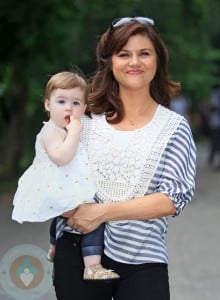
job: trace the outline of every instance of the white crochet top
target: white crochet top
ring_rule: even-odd
[[[96,186],[96,199],[100,202],[106,202],[125,201],[143,195],[157,192],[167,194],[176,207],[176,215],[178,215],[191,200],[195,190],[195,167],[196,149],[190,127],[186,119],[180,115],[158,104],[157,109],[151,121],[140,129],[129,131],[120,131],[107,123],[104,115],[93,115],[92,119],[87,117],[83,118],[82,142],[87,150],[89,161]],[[112,221],[105,224],[104,253],[109,257],[117,261],[124,263],[138,264],[152,262],[168,263],[168,257],[165,237],[168,225],[167,216],[153,219]]]
[[[147,192],[149,184],[156,170],[162,153],[170,137],[176,129],[182,118],[178,115],[159,105],[153,118],[150,123],[139,129],[128,131],[115,130],[112,126],[107,123],[104,116],[93,116],[93,122],[89,119],[84,119],[84,135],[83,139],[89,155],[89,159],[95,179],[97,191],[97,196],[102,202],[123,201],[131,199],[135,197],[142,196]],[[92,137],[87,136],[91,133]]]

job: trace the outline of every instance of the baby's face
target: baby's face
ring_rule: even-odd
[[[51,120],[55,123],[58,127],[65,128],[66,126],[70,121],[70,116],[72,116],[77,119],[80,119],[84,112],[86,107],[85,100],[85,94],[84,92],[81,88],[77,87],[76,88],[68,89],[58,89],[54,90],[51,94],[50,99],[46,99],[45,104],[45,109],[49,112]]]

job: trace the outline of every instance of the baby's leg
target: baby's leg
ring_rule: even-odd
[[[54,260],[55,253],[56,239],[56,218],[54,218],[51,223],[50,226],[50,244],[47,255],[47,259],[51,262],[55,261]]]
[[[96,264],[100,264],[101,262],[101,255],[90,255],[88,256],[84,256],[83,259],[85,268],[86,267]]]
[[[53,262],[54,262],[55,250],[55,245],[51,244],[50,245],[47,253],[47,257],[48,261]]]
[[[82,245],[82,254],[85,267],[83,276],[84,280],[106,280],[115,279],[119,278],[119,275],[112,270],[105,269],[101,264],[101,256],[103,251],[104,231],[104,224],[98,228],[94,231],[84,236],[83,235],[81,247]]]

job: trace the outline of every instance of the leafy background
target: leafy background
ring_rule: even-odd
[[[199,110],[200,103],[210,95],[212,86],[220,81],[220,25],[219,18],[220,0],[147,0],[123,0],[119,1],[99,0],[47,0],[43,1],[31,0],[16,1],[8,0],[0,3],[0,34],[1,38],[0,53],[0,174],[1,186],[6,186],[6,182],[13,182],[29,164],[33,157],[35,136],[46,117],[42,102],[45,85],[50,75],[56,72],[78,66],[87,76],[95,70],[95,47],[99,37],[107,28],[113,19],[124,16],[148,16],[154,19],[157,27],[168,48],[170,56],[169,67],[170,77],[182,83],[184,94],[189,97],[192,105],[192,116]],[[193,117],[192,126],[196,130]]]

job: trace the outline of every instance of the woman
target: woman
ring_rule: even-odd
[[[74,212],[69,214],[68,226],[79,229],[84,234],[92,231],[102,223],[106,223],[105,232],[105,248],[102,262],[105,267],[114,269],[120,275],[120,279],[107,283],[83,283],[80,279],[83,268],[77,244],[80,240],[79,236],[73,233],[66,233],[58,240],[55,261],[55,287],[58,299],[129,300],[170,300],[168,273],[168,258],[165,239],[167,230],[167,216],[177,216],[191,200],[195,190],[195,162],[196,150],[189,124],[184,117],[168,109],[171,97],[180,89],[180,85],[168,79],[167,69],[168,59],[166,49],[151,19],[143,17],[116,19],[101,37],[97,46],[97,54],[98,68],[91,80],[89,100],[89,116],[84,119],[84,127],[82,140],[87,150],[97,189],[96,199],[99,204],[83,204]]]

